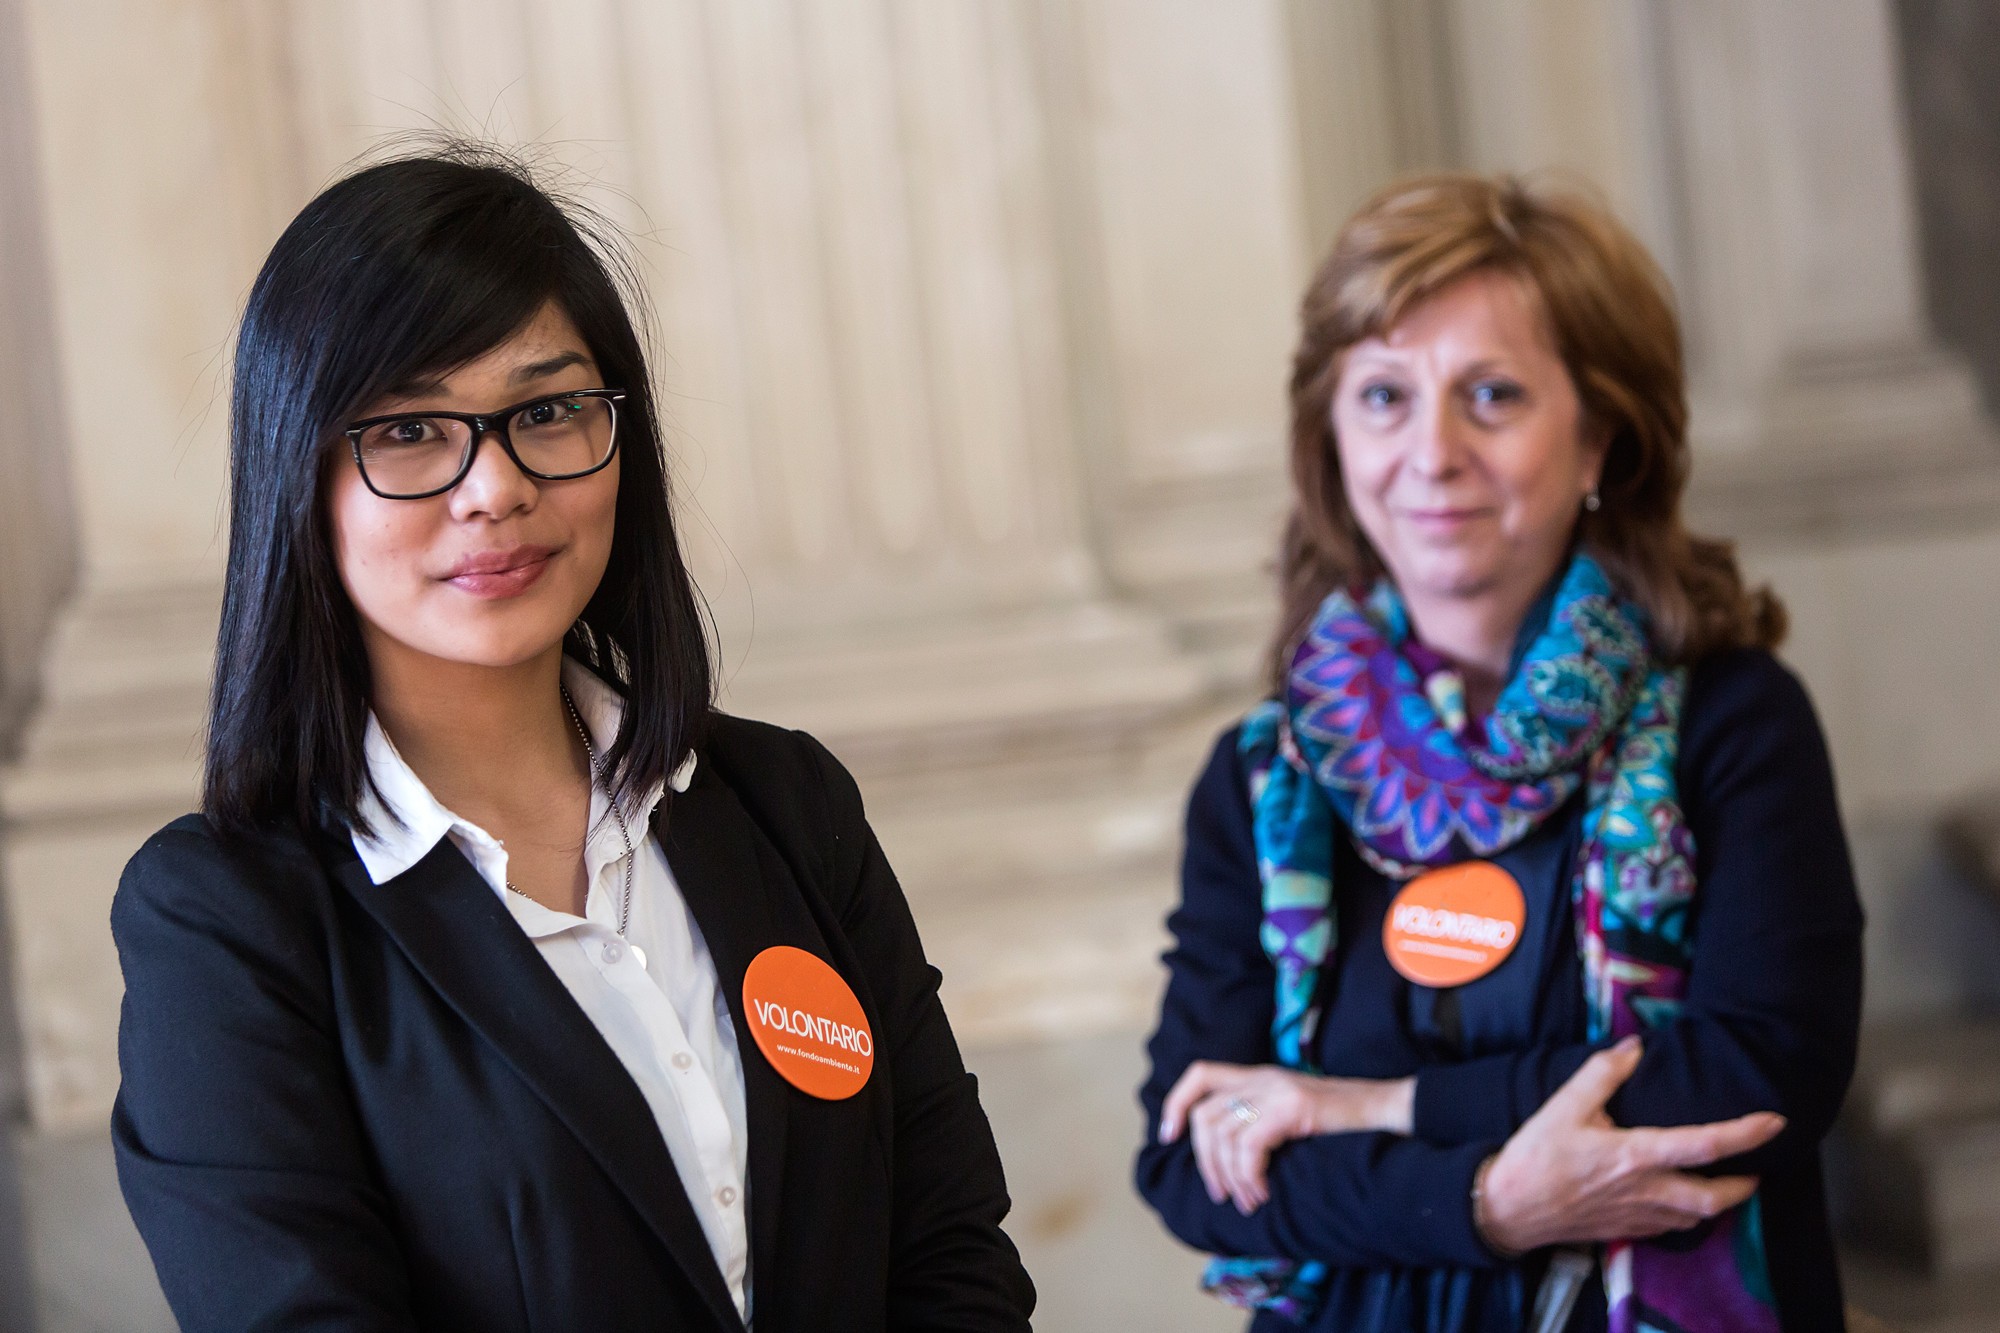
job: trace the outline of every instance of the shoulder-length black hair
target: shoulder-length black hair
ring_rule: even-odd
[[[627,700],[619,733],[604,757],[619,790],[646,789],[672,772],[697,742],[712,701],[708,627],[674,532],[659,426],[633,309],[643,310],[643,292],[615,231],[586,210],[551,197],[520,162],[482,144],[446,143],[354,172],[317,195],[282,233],[254,283],[238,333],[231,410],[231,501],[227,576],[211,695],[203,792],[204,812],[221,831],[239,835],[277,823],[357,827],[366,774],[364,736],[372,686],[356,615],[335,567],[324,486],[344,422],[395,385],[450,371],[504,342],[551,300],[572,320],[609,385],[626,391],[619,418],[621,464],[614,537],[604,578],[565,640],[565,649],[613,685]]]

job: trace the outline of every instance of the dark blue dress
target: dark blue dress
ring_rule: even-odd
[[[1336,862],[1338,945],[1322,977],[1319,1061],[1329,1075],[1417,1079],[1413,1136],[1355,1132],[1298,1140],[1273,1155],[1270,1202],[1247,1219],[1205,1195],[1186,1136],[1170,1146],[1153,1142],[1163,1097],[1193,1059],[1270,1064],[1274,972],[1259,946],[1260,900],[1245,779],[1232,731],[1221,738],[1189,801],[1182,904],[1170,920],[1169,984],[1142,1094],[1149,1135],[1136,1167],[1138,1189],[1180,1239],[1210,1253],[1320,1259],[1334,1275],[1311,1329],[1352,1333],[1498,1333],[1523,1327],[1547,1255],[1510,1263],[1490,1254],[1471,1227],[1469,1196],[1474,1171],[1590,1054],[1569,889],[1582,809],[1580,799],[1497,859],[1528,897],[1522,942],[1492,974],[1449,991],[1413,986],[1392,969],[1381,947],[1381,921],[1398,887],[1366,866],[1343,839]],[[1718,654],[1692,673],[1678,773],[1683,807],[1697,842],[1696,944],[1683,1016],[1649,1036],[1643,1061],[1609,1108],[1620,1125],[1683,1125],[1775,1109],[1790,1122],[1776,1141],[1724,1168],[1760,1174],[1771,1283],[1786,1329],[1840,1330],[1842,1304],[1817,1155],[1851,1076],[1860,1013],[1862,922],[1823,737],[1801,684],[1767,652]],[[1592,1286],[1568,1327],[1596,1331],[1606,1322],[1602,1290]],[[1297,1327],[1262,1314],[1258,1333]]]

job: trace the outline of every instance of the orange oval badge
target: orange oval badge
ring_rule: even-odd
[[[1458,986],[1486,975],[1500,965],[1517,945],[1525,918],[1525,898],[1514,876],[1491,862],[1469,861],[1423,874],[1405,886],[1392,903],[1383,926],[1383,944],[1391,964],[1407,980],[1430,987]]]
[[[872,1070],[874,1052],[871,1032],[859,1001],[842,977],[827,963],[807,951],[789,946],[772,946],[759,953],[747,968],[743,986],[744,1009],[753,1037],[768,1062],[793,1086],[821,1100],[841,1100],[855,1095],[866,1083]]]

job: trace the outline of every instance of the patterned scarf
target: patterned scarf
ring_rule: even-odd
[[[1619,599],[1594,559],[1576,556],[1477,739],[1461,738],[1462,707],[1435,675],[1427,685],[1403,651],[1410,630],[1401,599],[1385,580],[1361,603],[1342,590],[1326,598],[1293,660],[1285,700],[1262,703],[1244,719],[1239,747],[1247,765],[1263,905],[1262,946],[1276,967],[1275,1053],[1280,1064],[1314,1073],[1318,980],[1334,946],[1333,863],[1337,818],[1368,863],[1396,880],[1470,858],[1488,858],[1525,838],[1582,787],[1587,801],[1572,893],[1592,1041],[1612,1039],[1664,1024],[1677,1014],[1691,954],[1694,846],[1677,801],[1676,761],[1686,672],[1661,668],[1650,659],[1642,613]],[[1612,1333],[1679,1333],[1691,1329],[1773,1333],[1778,1327],[1765,1266],[1757,1199],[1704,1227],[1653,1242],[1608,1242],[1601,1251]],[[1233,1305],[1272,1310],[1301,1323],[1312,1315],[1327,1273],[1324,1264],[1271,1259],[1216,1259],[1203,1286]]]

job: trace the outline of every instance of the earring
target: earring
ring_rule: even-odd
[[[1595,513],[1601,509],[1601,499],[1597,489],[1593,488],[1584,498],[1583,507],[1586,512]]]

